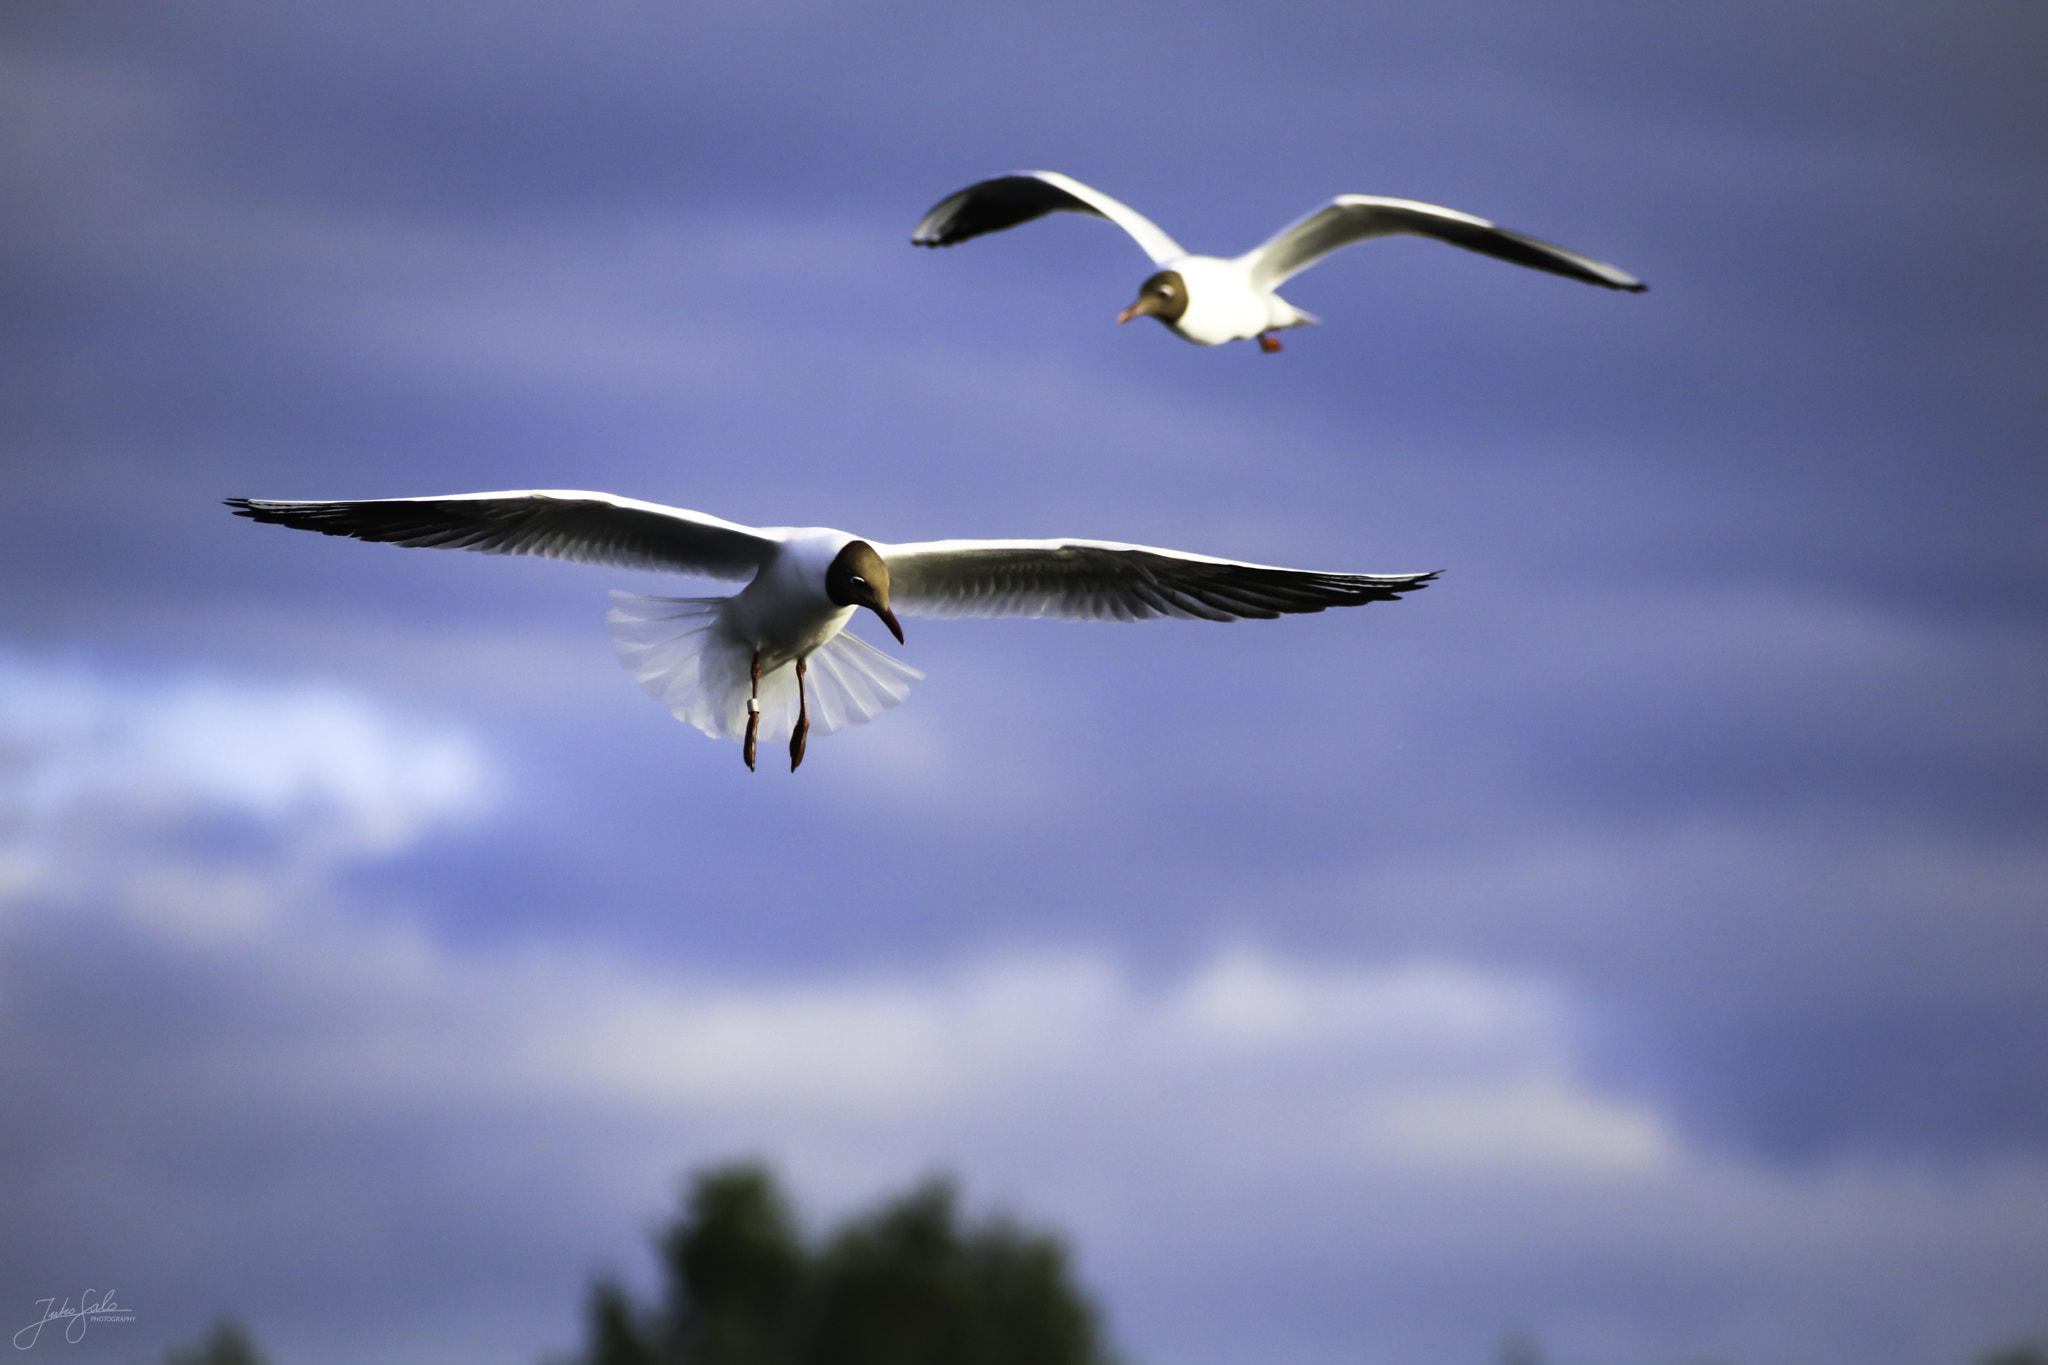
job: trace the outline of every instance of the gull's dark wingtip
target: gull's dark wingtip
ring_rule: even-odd
[[[223,504],[232,510],[235,515],[262,523],[292,525],[293,521],[284,514],[284,505],[267,500],[241,497],[231,497],[223,500]]]
[[[281,525],[298,529],[314,530],[328,535],[357,535],[354,529],[337,529],[330,523],[337,521],[337,514],[345,510],[345,505],[315,502],[298,502],[234,497],[223,500],[223,504],[232,510],[234,514],[262,524]]]
[[[1079,212],[1100,217],[1102,211],[1086,201],[1032,173],[1013,173],[979,181],[941,200],[929,210],[913,232],[912,245],[930,247],[949,247],[975,237],[1015,227],[1057,211]]]
[[[966,237],[959,229],[963,211],[986,182],[979,182],[941,200],[928,211],[913,230],[911,245],[931,248],[950,246]]]

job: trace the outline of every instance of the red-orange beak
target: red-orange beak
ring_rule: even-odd
[[[906,643],[904,633],[893,611],[886,607],[874,607],[875,614],[879,616],[900,644]]]

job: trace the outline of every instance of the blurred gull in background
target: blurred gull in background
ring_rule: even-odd
[[[1107,218],[1130,234],[1160,269],[1142,284],[1137,300],[1118,315],[1118,323],[1152,315],[1189,342],[1211,346],[1256,336],[1267,353],[1281,350],[1276,331],[1319,321],[1277,295],[1279,285],[1341,247],[1372,238],[1395,235],[1424,236],[1533,268],[1613,289],[1642,293],[1648,286],[1620,269],[1449,208],[1400,199],[1344,194],[1287,227],[1256,249],[1232,259],[1191,254],[1144,216],[1111,197],[1056,172],[1034,170],[981,181],[950,196],[930,210],[913,233],[913,245],[945,247],[1063,210]]]

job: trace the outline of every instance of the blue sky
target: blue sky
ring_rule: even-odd
[[[2019,4],[1165,6],[17,3],[0,15],[0,436],[10,491],[0,511],[0,1308],[113,1284],[137,1316],[64,1351],[126,1361],[236,1312],[282,1362],[530,1360],[570,1344],[591,1272],[645,1273],[644,1236],[693,1166],[762,1153],[823,1218],[932,1170],[1071,1235],[1121,1344],[1140,1362],[1475,1362],[1521,1332],[1558,1362],[1950,1362],[2048,1327],[2047,554],[2042,14]],[[674,723],[612,661],[604,591],[702,592],[649,574],[344,543],[234,521],[221,497],[379,497],[540,486],[597,488],[758,524],[830,524],[883,540],[1066,534],[1321,568],[1444,573],[1405,601],[1262,624],[909,621],[903,657],[929,675],[901,709],[816,743],[794,777]],[[1274,358],[1111,323],[1149,268],[1113,228],[1067,216],[940,253],[907,245],[920,213],[966,182],[1022,166],[1056,168],[1129,201],[1194,249],[1233,254],[1338,191],[1438,201],[1624,266],[1652,290],[1624,297],[1414,240],[1369,244],[1300,276],[1287,296],[1323,318]]]

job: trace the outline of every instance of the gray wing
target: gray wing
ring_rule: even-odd
[[[1092,541],[987,541],[961,540],[876,547],[889,567],[891,605],[907,614],[938,617],[1015,616],[1134,621],[1163,616],[1219,621],[1274,617],[1387,600],[1422,587],[1435,573],[1375,575],[1305,571],[1224,560],[1144,546]]]
[[[927,213],[913,232],[912,244],[930,247],[949,246],[988,233],[1009,229],[1055,212],[1077,212],[1105,218],[1123,228],[1159,266],[1188,254],[1169,236],[1141,214],[1109,196],[1057,172],[1033,171],[1016,173],[976,183],[944,199]]]
[[[1543,241],[1497,227],[1486,220],[1438,206],[1397,199],[1345,195],[1294,223],[1248,255],[1254,284],[1269,290],[1339,248],[1368,238],[1392,235],[1420,235],[1522,265],[1613,289],[1642,293],[1648,286],[1622,270]]]
[[[567,490],[533,490],[413,498],[346,501],[285,501],[239,498],[225,500],[236,514],[256,521],[401,546],[470,549],[486,553],[542,556],[586,563],[683,572],[723,579],[750,579],[775,550],[777,539],[757,530],[695,512],[594,492]]]

